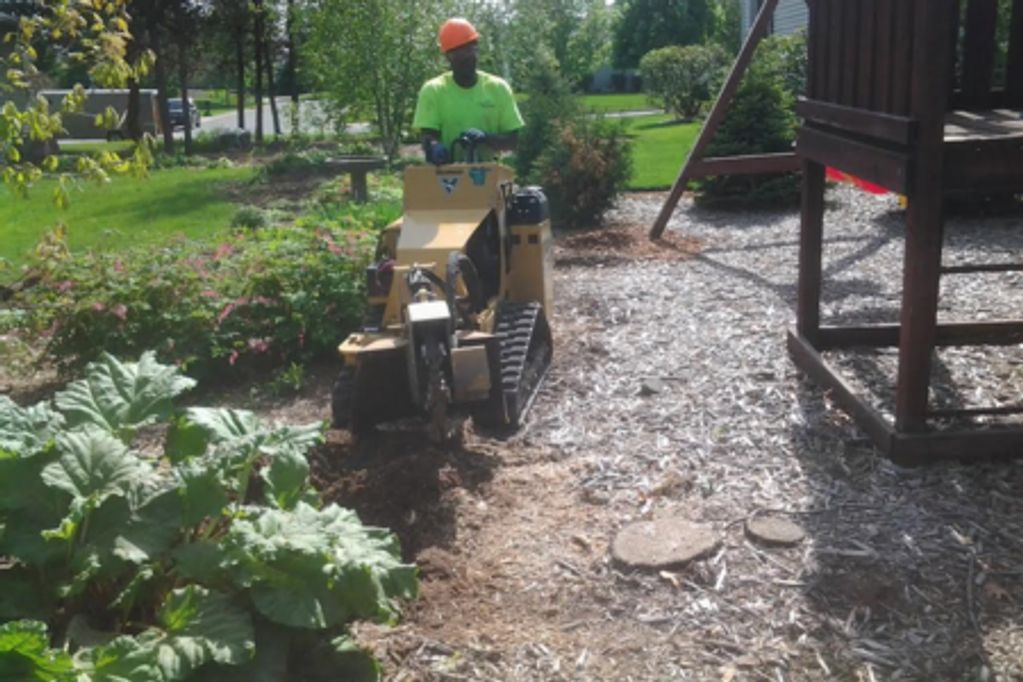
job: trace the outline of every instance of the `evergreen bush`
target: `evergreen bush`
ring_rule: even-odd
[[[525,92],[529,95],[520,107],[526,126],[519,132],[514,164],[518,178],[525,178],[530,175],[538,158],[557,141],[559,126],[565,122],[581,118],[583,112],[567,81],[561,75],[557,62],[549,52],[542,52],[536,58],[536,67],[525,84]]]
[[[710,157],[789,152],[793,149],[797,121],[793,113],[794,99],[804,91],[806,76],[806,46],[805,33],[791,36],[775,36],[764,41],[757,54],[706,154]],[[777,175],[735,176],[708,178],[700,183],[696,197],[698,204],[712,206],[789,205],[799,200],[799,178],[795,173]]]
[[[631,146],[620,125],[610,123],[583,110],[552,58],[537,59],[538,65],[527,85],[528,98],[522,108],[526,126],[520,133],[514,166],[520,181],[540,185],[550,199],[554,226],[570,228],[597,224],[606,210],[613,205],[619,193],[624,190],[631,173]]]

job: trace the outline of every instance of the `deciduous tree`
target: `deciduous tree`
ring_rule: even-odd
[[[79,60],[89,65],[88,75],[92,83],[109,87],[124,87],[128,80],[145,72],[151,61],[145,53],[135,63],[128,59],[129,27],[126,0],[108,0],[104,2],[78,2],[74,0],[52,0],[12,20],[0,29],[7,36],[0,57],[0,94],[6,101],[0,111],[0,174],[5,185],[22,196],[46,171],[57,171],[58,163],[52,143],[62,131],[62,115],[83,110],[86,97],[85,89],[79,84],[61,103],[59,110],[53,110],[48,101],[34,94],[40,80],[37,43],[60,44],[65,58]],[[141,144],[132,159],[127,161],[112,153],[80,158],[75,172],[60,173],[54,196],[55,203],[62,206],[67,204],[69,187],[77,176],[106,180],[110,173],[144,169],[148,161],[147,149]],[[112,127],[117,123],[116,113],[109,108],[100,122]]]
[[[444,69],[436,43],[436,30],[449,11],[443,3],[427,0],[366,0],[356,3],[349,0],[321,0],[310,22],[312,31],[302,56],[326,94],[328,110],[335,121],[342,124],[360,114],[371,116],[387,156],[397,157],[403,132],[410,123],[419,89],[424,81]]]

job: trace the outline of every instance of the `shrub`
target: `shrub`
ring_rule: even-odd
[[[729,59],[723,49],[716,45],[693,45],[685,47],[673,46],[651,51],[643,57],[640,66],[647,92],[661,100],[665,109],[683,119],[691,119],[697,116],[716,94],[722,82]]]
[[[805,48],[805,35],[799,34],[792,36],[776,36],[764,41],[737,93],[730,109],[707,150],[707,156],[727,156],[785,152],[791,151],[795,140],[796,121],[793,111],[793,100],[804,88],[806,71]],[[737,176],[709,178],[699,184],[696,198],[699,204],[741,207],[753,205],[789,205],[799,200],[799,177],[794,173],[779,175]]]
[[[107,354],[88,368],[86,378],[70,385],[52,401],[23,408],[0,396],[0,560],[0,667],[8,679],[163,682],[193,680],[377,679],[380,667],[348,636],[348,625],[359,618],[392,623],[397,617],[397,600],[416,596],[415,567],[402,563],[397,541],[388,531],[363,526],[353,512],[333,505],[323,506],[310,484],[306,451],[321,439],[321,425],[285,426],[266,424],[248,411],[194,407],[175,413],[171,400],[195,383],[146,353],[138,363],[121,363]],[[161,454],[141,453],[135,446],[139,430],[155,425],[167,426]]]
[[[621,125],[610,123],[604,120],[586,118],[563,124],[558,132],[558,138],[538,159],[529,181],[542,185],[550,201],[553,221],[559,226],[569,228],[591,226],[599,223],[603,215],[614,203],[618,195],[625,187],[631,173],[630,144]]]
[[[561,75],[557,62],[549,53],[544,52],[537,57],[535,70],[525,84],[525,90],[529,97],[520,107],[526,125],[519,133],[515,157],[515,169],[520,178],[529,177],[537,161],[542,154],[558,143],[559,127],[567,122],[579,119],[584,115],[577,98],[573,96],[570,86]]]
[[[235,213],[231,221],[231,227],[249,229],[253,230],[268,227],[270,224],[270,218],[268,212],[257,206],[241,206]]]
[[[541,185],[550,200],[553,219],[558,226],[571,227],[596,224],[624,188],[631,171],[630,146],[620,125],[612,125],[585,112],[561,75],[556,62],[549,55],[536,61],[538,65],[527,86],[528,98],[522,107],[526,128],[520,132],[515,164],[519,180]]]
[[[273,227],[233,234],[217,245],[181,241],[158,248],[135,249],[112,254],[89,253],[49,264],[44,281],[20,293],[13,303],[31,314],[30,328],[47,335],[46,356],[65,373],[77,370],[105,350],[124,357],[154,347],[163,361],[175,363],[200,380],[214,374],[221,378],[247,370],[265,370],[294,361],[303,362],[332,352],[339,338],[358,325],[363,307],[363,272],[374,245],[373,229],[394,219],[399,212],[397,201],[381,205],[333,205],[329,221],[310,214],[296,227]]]
[[[307,149],[300,151],[290,151],[264,165],[260,174],[261,179],[267,179],[287,175],[311,174],[312,173],[323,172],[330,155],[325,150]]]

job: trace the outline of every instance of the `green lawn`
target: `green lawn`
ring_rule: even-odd
[[[700,123],[676,123],[671,115],[654,115],[627,119],[624,122],[633,141],[633,176],[628,187],[631,190],[667,189],[674,183],[682,164],[700,129]]]
[[[0,199],[0,256],[19,266],[36,243],[41,234],[59,221],[68,225],[70,249],[77,251],[97,247],[116,249],[124,246],[160,242],[178,234],[193,238],[213,235],[227,228],[237,206],[224,197],[223,185],[253,177],[255,171],[250,168],[196,169],[192,168],[175,168],[151,172],[147,179],[117,177],[108,185],[82,184],[82,191],[73,192],[71,207],[65,211],[58,210],[52,203],[53,181],[44,181],[32,189],[30,199],[24,200],[4,191]],[[0,273],[0,279],[10,279],[12,272]]]
[[[629,94],[594,94],[582,96],[583,105],[589,110],[606,113],[633,111],[643,111],[655,109],[659,109],[660,105],[655,101],[650,101],[645,93],[631,93]]]

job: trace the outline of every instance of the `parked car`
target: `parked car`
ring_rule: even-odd
[[[168,100],[169,118],[169,122],[172,128],[185,125],[185,119],[182,106],[182,102],[180,98],[173,98]],[[193,100],[188,101],[189,107],[189,118],[194,128],[201,128],[201,120],[199,112]]]

